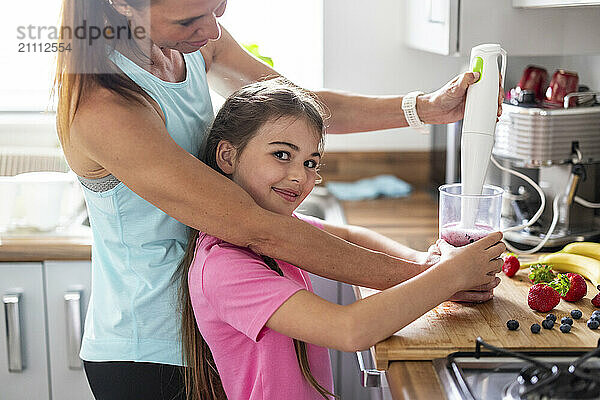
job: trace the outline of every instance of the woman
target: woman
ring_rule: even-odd
[[[245,191],[195,159],[203,132],[213,118],[207,84],[224,96],[250,82],[280,75],[245,52],[217,21],[226,10],[226,0],[63,0],[61,40],[71,50],[59,54],[56,83],[59,103],[57,121],[60,140],[69,165],[79,177],[84,189],[93,235],[92,268],[92,290],[81,353],[90,386],[97,399],[134,398],[155,399],[182,397],[181,356],[176,309],[176,285],[170,280],[185,250],[188,226],[270,257],[301,265],[310,272],[336,280],[384,290],[429,268],[434,258],[406,249],[401,259],[350,244],[291,217],[276,214],[260,208]],[[369,97],[323,90],[315,92],[330,110],[329,133],[346,133],[408,126],[401,108],[403,97]],[[416,97],[416,112],[424,123],[448,123],[462,118],[466,88],[478,77],[466,72],[435,92]],[[481,301],[489,299],[498,281],[454,296],[454,300]],[[82,26],[96,27],[102,35],[70,38],[68,27]]]

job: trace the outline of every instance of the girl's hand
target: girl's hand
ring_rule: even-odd
[[[455,247],[440,239],[437,243],[441,253],[440,261],[436,268],[449,268],[452,272],[452,276],[459,290],[469,290],[475,287],[486,287],[483,285],[491,285],[496,279],[495,274],[501,271],[503,262],[500,256],[506,249],[505,245],[501,242],[502,236],[501,232],[495,232],[471,244],[461,247]]]
[[[493,281],[487,284],[472,288],[468,290],[461,291],[456,293],[447,300],[458,302],[473,303],[481,303],[490,300],[493,296],[493,290],[500,282],[500,278],[496,277]],[[441,258],[441,251],[436,243],[429,247],[428,252],[418,252],[416,261],[423,265],[424,270],[429,268],[438,263]]]
[[[454,78],[441,88],[432,93],[418,96],[417,101],[417,112],[420,118],[424,123],[431,124],[445,124],[455,122],[463,118],[464,114],[466,95],[468,87],[479,79],[479,72],[466,72]],[[502,114],[502,104],[504,97],[504,91],[501,85],[502,80],[500,75],[499,86],[498,105],[497,118]]]

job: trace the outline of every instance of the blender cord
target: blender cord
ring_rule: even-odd
[[[491,160],[495,166],[501,170],[521,178],[530,184],[538,193],[540,195],[541,203],[540,207],[531,219],[525,224],[509,227],[504,229],[503,232],[523,229],[530,226],[536,222],[544,211],[546,201],[545,196],[540,186],[534,181],[526,175],[508,168],[501,166],[493,156],[491,156]],[[543,248],[543,247],[549,239],[555,228],[559,218],[559,212],[558,203],[561,195],[555,195],[553,202],[553,218],[549,229],[545,235],[535,247],[527,250],[521,250],[511,246],[505,239],[504,241],[506,246],[510,251],[523,254],[532,254]]]
[[[526,254],[532,254],[540,250],[546,243],[549,239],[555,228],[559,218],[559,209],[558,205],[560,197],[560,195],[555,195],[553,202],[553,218],[550,226],[548,230],[543,239],[534,247],[528,250],[524,250],[518,249],[512,246],[505,240],[504,242],[508,250],[515,253]],[[508,228],[503,231],[509,230]]]
[[[494,165],[501,170],[507,172],[520,178],[524,180],[532,186],[538,193],[540,197],[541,203],[540,207],[534,215],[527,223],[515,226],[509,227],[504,229],[503,232],[516,230],[520,230],[528,227],[535,223],[540,217],[544,210],[546,202],[545,196],[540,186],[534,181],[529,177],[524,174],[517,171],[512,170],[501,165],[497,161],[492,155],[491,160]]]
[[[574,200],[575,202],[583,206],[590,208],[600,208],[600,203],[593,203],[581,198],[582,197],[576,196],[575,195]]]

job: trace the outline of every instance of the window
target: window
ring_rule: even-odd
[[[53,78],[55,65],[55,53],[45,51],[47,46],[52,44],[48,38],[46,28],[58,25],[61,0],[35,0],[31,2],[10,1],[3,4],[3,10],[0,14],[0,78],[1,82],[0,97],[0,111],[40,111],[47,110],[49,105],[51,82]]]
[[[301,1],[285,0],[229,0],[226,12],[220,20],[221,24],[230,32],[237,41],[243,44],[255,44],[259,46],[260,55],[272,58],[276,70],[295,83],[306,88],[316,89],[323,86],[323,23],[322,0],[305,0]],[[213,102],[217,108],[223,100],[213,95]]]
[[[225,14],[220,21],[240,43],[257,44],[262,55],[271,57],[277,70],[299,85],[314,88],[322,86],[322,0],[306,0],[302,1],[282,0],[230,0]],[[3,11],[0,15],[0,74],[1,78],[0,111],[43,111],[49,108],[49,97],[55,65],[55,52],[41,52],[49,41],[46,31],[39,32],[38,27],[58,26],[61,0],[35,0],[26,4],[18,1],[11,1],[3,4]]]

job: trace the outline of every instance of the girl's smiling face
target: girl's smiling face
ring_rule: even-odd
[[[283,117],[262,125],[240,153],[228,142],[222,140],[217,147],[217,162],[220,168],[253,197],[257,204],[266,209],[281,214],[290,215],[312,190],[318,177],[317,170],[321,159],[320,146],[320,135],[303,118]]]

